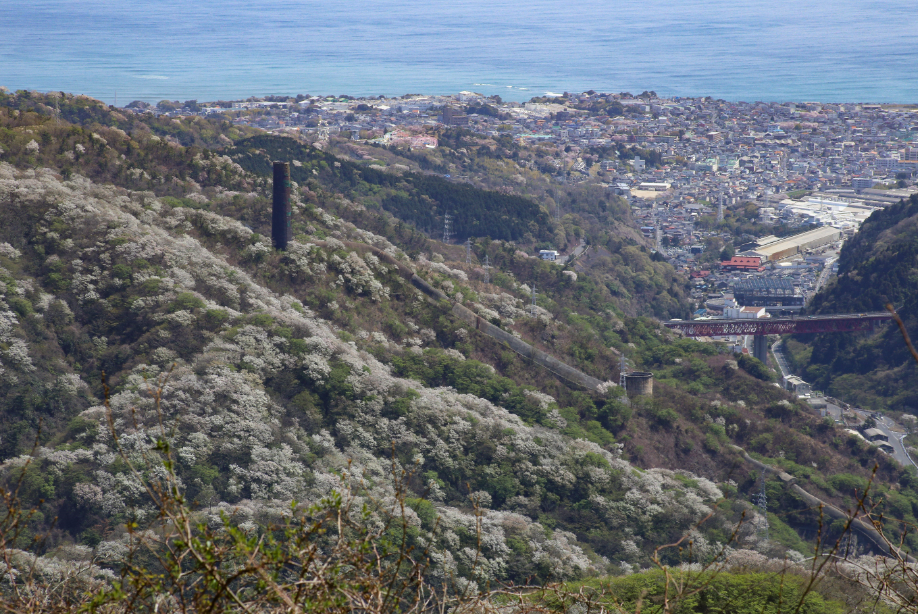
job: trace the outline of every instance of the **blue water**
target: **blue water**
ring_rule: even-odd
[[[918,5],[906,0],[569,0],[283,0],[0,0],[0,84],[12,89],[62,90],[114,101],[177,99],[213,100],[272,94],[311,94],[394,95],[409,93],[453,93],[467,89],[518,101],[549,92],[596,90],[618,92],[652,90],[667,96],[711,96],[732,100],[800,100],[918,103]]]

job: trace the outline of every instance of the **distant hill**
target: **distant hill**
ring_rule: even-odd
[[[887,303],[894,304],[914,338],[918,332],[918,196],[914,195],[909,199],[872,214],[841,250],[838,278],[814,297],[810,310],[815,313],[884,311]],[[874,334],[798,336],[796,341],[806,346],[790,344],[792,353],[804,369],[803,376],[817,387],[851,402],[874,408],[889,408],[918,413],[918,371],[896,325],[882,325]]]

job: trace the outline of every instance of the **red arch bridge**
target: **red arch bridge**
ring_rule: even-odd
[[[684,336],[695,337],[706,336],[711,337],[720,336],[751,335],[757,337],[754,341],[754,356],[767,364],[768,358],[766,335],[776,334],[853,332],[873,330],[876,323],[893,319],[889,312],[872,312],[871,313],[824,315],[751,319],[674,320],[662,323],[665,327],[682,332]]]

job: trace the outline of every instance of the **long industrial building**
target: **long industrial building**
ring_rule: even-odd
[[[760,256],[763,262],[784,260],[809,250],[839,241],[844,234],[841,230],[831,227],[824,227],[782,239],[762,245],[742,254],[746,256]]]
[[[805,297],[796,292],[793,282],[786,279],[762,278],[753,278],[735,281],[733,285],[734,298],[739,305],[755,307],[764,307],[769,311],[799,311],[804,305]]]

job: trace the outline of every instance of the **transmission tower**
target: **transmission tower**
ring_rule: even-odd
[[[467,265],[471,266],[472,263],[471,258],[471,239],[467,237],[466,246],[466,261]]]
[[[489,285],[490,281],[490,268],[489,257],[486,253],[485,257],[484,272],[485,270],[484,277],[484,283]]]
[[[536,316],[536,287],[533,283],[532,291],[531,314],[532,318]]]
[[[723,222],[724,218],[724,198],[722,194],[721,196],[718,211],[717,221],[719,222]]]
[[[767,497],[765,487],[767,470],[763,469],[761,476],[761,486],[760,491],[754,498],[754,503],[760,510],[762,514],[764,523],[760,531],[760,536],[766,540],[769,540],[769,525],[767,515]]]
[[[623,351],[621,355],[620,366],[620,381],[619,386],[624,390],[626,390],[626,359]]]
[[[448,213],[444,214],[444,218],[443,243],[449,243],[452,235],[452,218]]]

